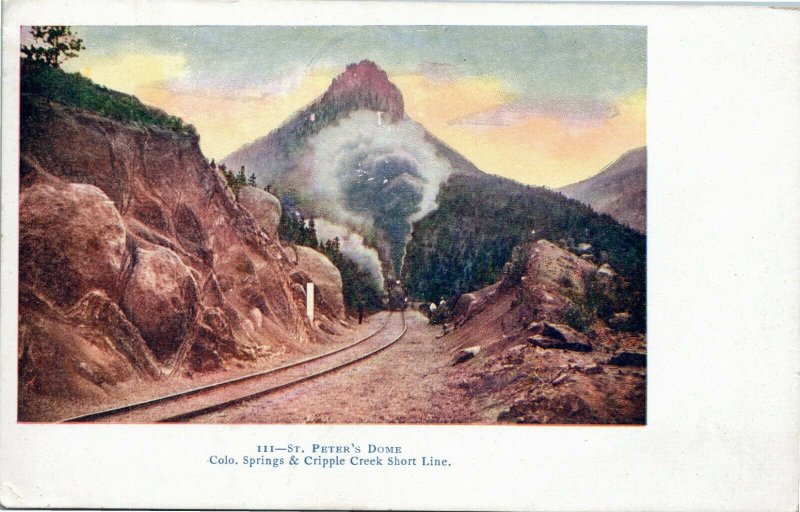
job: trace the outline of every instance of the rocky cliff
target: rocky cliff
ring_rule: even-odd
[[[170,375],[225,368],[231,363],[312,350],[308,344],[320,341],[320,331],[306,320],[303,294],[294,287],[290,276],[297,266],[286,256],[276,236],[277,215],[271,209],[278,201],[256,197],[260,191],[244,192],[253,214],[240,204],[201,153],[194,131],[179,131],[118,121],[23,93],[20,175],[19,356],[20,420],[43,418],[36,404],[38,398],[62,397],[77,400],[101,396],[120,382],[160,379]]]

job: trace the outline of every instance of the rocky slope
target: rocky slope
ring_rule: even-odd
[[[647,170],[647,152],[646,147],[630,150],[596,175],[583,181],[563,187],[559,191],[566,196],[591,206],[595,211],[609,215],[619,222],[642,233],[646,233],[646,192]]]
[[[336,290],[335,268],[324,275],[325,299],[331,304],[312,326],[305,317],[304,294],[290,277],[299,268],[286,255],[276,236],[278,200],[261,190],[243,190],[240,204],[201,153],[194,131],[182,131],[112,120],[26,92],[23,86],[19,226],[19,419],[46,419],[54,413],[42,409],[40,400],[91,401],[105,396],[121,383],[152,381],[187,372],[224,369],[234,362],[253,361],[315,350],[314,344],[324,341],[323,324],[343,321],[340,280]]]
[[[645,423],[646,346],[644,335],[626,332],[619,329],[626,316],[626,311],[610,311],[608,323],[600,318],[597,296],[612,296],[622,283],[620,277],[607,265],[599,267],[545,240],[540,240],[526,247],[527,258],[519,260],[520,269],[507,267],[505,277],[494,285],[460,297],[454,309],[454,331],[444,338],[453,352],[452,385],[466,392],[472,401],[489,405],[499,421],[530,423]]]

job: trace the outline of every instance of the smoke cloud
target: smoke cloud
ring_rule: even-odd
[[[315,227],[318,239],[323,242],[339,237],[341,252],[357,263],[362,268],[368,271],[373,278],[378,287],[382,292],[384,282],[381,270],[381,264],[377,251],[373,248],[367,247],[362,236],[348,228],[330,222],[322,218],[315,219]]]
[[[420,219],[436,208],[436,198],[440,186],[454,170],[448,161],[436,155],[434,147],[425,140],[425,130],[409,118],[393,124],[386,123],[379,113],[363,110],[352,113],[337,124],[325,128],[309,140],[311,151],[305,166],[309,174],[318,213],[341,225],[346,225],[363,233],[374,227],[388,243],[395,274],[399,275],[405,253],[405,244],[410,236],[412,223]]]

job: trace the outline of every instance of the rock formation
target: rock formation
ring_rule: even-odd
[[[315,283],[315,303],[322,312],[332,318],[344,318],[345,312],[342,291],[342,279],[339,271],[325,255],[308,247],[298,246],[294,248],[297,254],[297,270],[291,275],[296,282],[304,285],[309,281]]]
[[[238,168],[243,165],[251,172],[255,173],[260,183],[270,183],[295,167],[308,138],[332,123],[359,109],[382,112],[387,123],[399,121],[405,116],[402,95],[397,87],[389,81],[386,73],[373,62],[364,60],[358,63],[350,64],[342,74],[335,78],[325,93],[270,133],[246,145],[223,159],[229,168]]]
[[[269,234],[272,238],[276,238],[281,215],[281,207],[279,199],[270,193],[252,186],[245,186],[239,191],[238,198],[239,204],[247,210],[253,217],[261,228]]]
[[[116,121],[27,94],[23,111],[24,132],[21,142],[19,329],[20,419],[42,419],[48,415],[34,404],[41,398],[57,396],[79,399],[103,396],[114,384],[139,379],[158,379],[177,372],[221,369],[233,361],[249,361],[261,355],[302,351],[321,334],[306,320],[303,295],[293,289],[290,274],[297,269],[286,257],[276,235],[279,206],[272,195],[246,186],[241,192],[241,205],[234,201],[222,178],[211,168],[199,150],[196,134]],[[337,296],[336,279],[321,261],[311,267],[326,270],[315,276],[333,316],[343,313],[340,279]]]

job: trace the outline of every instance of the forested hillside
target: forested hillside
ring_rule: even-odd
[[[583,252],[590,253],[597,264],[608,263],[625,278],[628,284],[625,293],[639,324],[644,325],[646,237],[616,222],[610,216],[597,214],[586,206],[543,188],[533,187],[495,176],[472,174],[455,174],[439,189],[438,208],[414,225],[412,238],[408,245],[404,269],[404,281],[413,295],[430,301],[472,291],[497,281],[515,246],[524,241],[545,238],[578,253],[580,244],[590,244],[591,248],[583,247]]]

